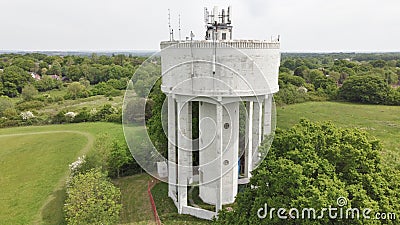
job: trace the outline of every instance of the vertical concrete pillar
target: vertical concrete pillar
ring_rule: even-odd
[[[175,109],[176,105],[174,97],[170,94],[168,97],[168,184],[169,182],[168,195],[173,199],[177,198],[176,197],[176,187],[177,181],[176,172],[177,168],[176,163],[177,163],[176,154],[176,116]]]
[[[254,110],[252,135],[253,142],[252,143],[252,153],[253,153],[252,157],[253,161],[252,162],[253,166],[252,169],[253,169],[255,165],[254,164],[258,162],[258,146],[260,145],[262,136],[262,122],[261,124],[263,112],[262,111],[262,102],[254,102]]]
[[[177,195],[178,203],[178,212],[182,214],[183,207],[188,205],[187,204],[188,199],[187,194],[188,177],[189,159],[189,153],[192,149],[192,142],[190,138],[191,136],[191,123],[189,127],[189,103],[181,101],[180,102],[178,98],[177,104],[178,114],[178,130],[177,134],[178,140],[178,184],[178,197]]]
[[[245,151],[245,158],[244,156],[245,162],[245,167],[244,169],[245,173],[245,177],[249,178],[251,177],[252,165],[253,137],[253,131],[252,133],[253,127],[253,107],[254,103],[252,101],[248,101],[246,105],[247,120],[246,121],[246,131],[245,138],[246,136],[245,144],[246,142]]]
[[[267,135],[271,134],[272,130],[272,94],[265,96],[264,107],[264,121],[263,134],[264,136]]]
[[[223,127],[223,110],[222,105],[218,104],[219,105],[216,105],[217,116],[216,127],[216,142],[217,162],[217,168],[218,178],[216,182],[216,198],[217,196],[216,203],[216,212],[217,212],[222,209],[222,165],[223,145],[223,139],[222,141],[223,135],[222,131]]]
[[[186,124],[187,130],[187,138],[189,139],[190,143],[190,147],[187,152],[188,162],[188,179],[192,181],[193,179],[193,149],[192,130],[192,102],[188,102],[188,109],[187,126]]]

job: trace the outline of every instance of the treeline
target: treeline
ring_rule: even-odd
[[[128,55],[115,55],[109,56],[92,54],[91,56],[49,56],[37,53],[23,55],[13,54],[6,54],[0,55],[0,127],[51,124],[56,123],[105,121],[110,122],[121,122],[121,109],[115,109],[109,104],[100,105],[93,108],[83,108],[73,112],[67,111],[63,109],[64,100],[85,98],[102,94],[112,100],[113,97],[120,96],[128,86],[137,93],[142,93],[144,84],[150,80],[149,76],[153,76],[158,71],[151,71],[138,77],[131,79],[137,68],[148,58]],[[61,105],[60,110],[55,113],[51,112],[41,113],[37,111],[51,104]],[[53,94],[52,90],[62,90],[57,94]]]
[[[292,104],[306,101],[325,100],[336,100],[374,104],[400,105],[400,90],[398,87],[400,83],[400,54],[391,53],[386,54],[345,54],[341,55],[333,54],[289,54],[284,56],[281,63],[279,80],[280,90],[275,97],[278,104]],[[335,56],[341,56],[336,59]]]
[[[69,82],[78,82],[84,80],[88,81],[90,85],[94,85],[111,80],[118,80],[125,79],[126,81],[131,78],[136,70],[146,58],[141,57],[121,55],[109,56],[92,54],[90,57],[84,56],[49,56],[37,53],[23,55],[13,54],[6,54],[0,55],[0,95],[5,95],[9,97],[15,97],[22,93],[23,87],[29,84],[33,85],[40,91],[46,91],[61,87],[62,81]]]

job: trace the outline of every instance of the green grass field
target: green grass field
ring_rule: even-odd
[[[395,165],[400,168],[400,106],[390,106],[368,105],[331,102],[308,102],[306,103],[277,107],[277,127],[284,129],[289,128],[298,122],[302,117],[314,121],[325,121],[329,120],[339,127],[350,128],[357,128],[363,130],[381,140],[383,147],[382,155],[385,163],[388,165]]]
[[[20,127],[16,128],[0,129],[0,202],[0,224],[59,224],[63,223],[62,212],[63,201],[65,197],[65,193],[64,186],[66,177],[68,174],[68,165],[91,148],[96,135],[106,132],[113,137],[124,139],[121,125],[108,123],[84,123],[80,124],[73,124],[35,127]]]

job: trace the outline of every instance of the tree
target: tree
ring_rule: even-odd
[[[14,97],[21,93],[23,87],[32,79],[28,72],[25,71],[19,67],[13,65],[6,68],[5,68],[3,73],[1,77],[1,80],[3,84],[3,90],[4,94],[10,97]]]
[[[82,72],[79,66],[75,65],[72,65],[65,68],[66,72],[65,76],[72,80],[73,81],[79,81],[79,80],[82,76]]]
[[[380,152],[382,148],[378,140],[357,129],[345,129],[339,128],[330,123],[313,123],[303,119],[299,124],[288,130],[277,130],[273,144],[266,158],[254,172],[249,185],[237,195],[236,202],[231,213],[225,210],[220,213],[216,224],[327,224],[394,224],[395,221],[368,220],[361,217],[357,219],[342,219],[332,220],[326,215],[320,219],[279,219],[275,210],[272,220],[269,210],[266,218],[260,219],[256,213],[267,204],[269,209],[285,208],[286,212],[282,216],[288,216],[287,212],[292,208],[300,209],[300,217],[302,208],[314,208],[317,215],[321,215],[321,210],[330,206],[340,208],[336,200],[340,197],[347,198],[347,205],[343,207],[344,211],[349,208],[364,209],[368,208],[375,212],[387,212],[400,213],[400,172],[393,168],[386,167],[381,163]],[[267,151],[265,142],[260,148],[261,153]]]
[[[74,99],[78,98],[83,95],[85,90],[85,86],[84,86],[78,82],[74,82],[70,84],[67,89],[67,96],[70,98]]]
[[[118,178],[120,177],[120,171],[122,167],[123,166],[128,163],[133,158],[128,156],[130,156],[130,154],[128,154],[129,150],[127,146],[122,144],[118,141],[114,140],[112,144],[112,146],[109,157],[108,162],[110,172],[116,174],[117,179]]]
[[[303,78],[306,78],[306,76],[309,70],[306,66],[303,65],[298,67],[294,70],[294,75],[297,76],[299,76]]]
[[[26,85],[22,90],[22,94],[21,92],[22,97],[25,101],[29,101],[33,99],[38,93],[38,91],[33,85],[29,84],[30,85]]]
[[[374,104],[385,104],[387,96],[389,92],[390,88],[384,80],[383,78],[377,76],[369,75],[364,76],[352,76],[345,80],[342,87],[339,90],[339,97],[345,100],[353,102],[367,103]]]
[[[41,79],[35,82],[34,81],[34,86],[40,91],[42,92],[47,91],[54,89],[60,89],[62,86],[62,81],[54,79],[47,75],[43,75]]]
[[[54,61],[51,66],[47,72],[48,75],[57,75],[61,76],[62,74],[62,69],[60,63],[58,61]]]
[[[29,71],[36,72],[34,71],[35,67],[35,64],[33,60],[29,58],[21,57],[19,57],[14,60],[13,60],[12,64],[19,67],[20,68],[24,69],[25,71]]]
[[[152,110],[152,116],[147,122],[146,120],[146,125],[148,129],[148,133],[152,143],[157,150],[165,157],[166,157],[168,149],[168,140],[164,131],[163,126],[162,116],[163,104],[165,100],[166,96],[161,90],[161,80],[158,80],[154,86],[150,94],[149,93],[149,98],[153,101],[154,106]]]
[[[67,191],[67,196],[64,207],[67,224],[117,224],[119,221],[119,216],[122,206],[120,202],[121,194],[120,190],[113,185],[108,179],[107,176],[98,169],[93,169],[85,173],[78,174],[72,177],[68,184]]]

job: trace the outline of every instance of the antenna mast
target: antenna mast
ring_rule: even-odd
[[[173,41],[173,30],[171,26],[171,16],[170,9],[168,9],[168,19],[169,31],[170,41]]]
[[[179,21],[178,19],[179,25],[179,41],[181,41],[181,22],[180,13],[179,15]]]

